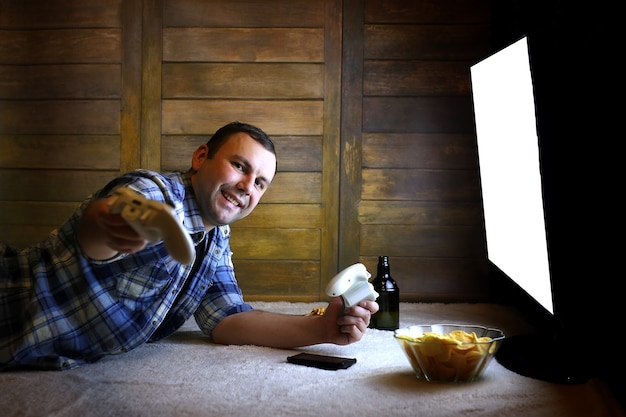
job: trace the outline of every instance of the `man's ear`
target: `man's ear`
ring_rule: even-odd
[[[198,171],[206,159],[208,154],[208,144],[204,144],[200,146],[194,151],[192,158],[192,170],[194,171]]]

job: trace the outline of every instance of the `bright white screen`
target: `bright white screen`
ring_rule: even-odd
[[[485,220],[487,247],[489,259],[547,310],[553,313],[553,309],[540,175],[538,140],[536,125],[534,98],[527,39],[522,39],[471,67],[471,76]]]

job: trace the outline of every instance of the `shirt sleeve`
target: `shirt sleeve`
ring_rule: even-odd
[[[123,186],[127,186],[133,189],[139,193],[144,197],[151,200],[155,200],[161,202],[165,202],[165,198],[162,190],[153,179],[156,176],[148,177],[147,174],[141,175],[137,173],[132,173],[126,174],[115,179],[109,183],[94,196],[97,198],[104,197],[112,193],[113,190]]]
[[[197,323],[204,334],[210,336],[216,325],[227,316],[245,311],[253,310],[252,306],[245,302],[241,291],[235,277],[232,261],[232,254],[228,245],[219,260],[215,271],[213,282],[206,294],[199,307],[194,314]]]

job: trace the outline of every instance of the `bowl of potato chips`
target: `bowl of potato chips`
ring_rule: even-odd
[[[439,382],[467,382],[479,379],[493,358],[505,337],[502,330],[475,325],[443,324],[433,324],[431,325],[415,325],[399,329],[394,332],[394,336],[406,356],[418,379]]]

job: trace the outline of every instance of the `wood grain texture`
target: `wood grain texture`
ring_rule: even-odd
[[[164,14],[165,18],[164,25],[168,27],[188,26],[195,27],[250,27],[276,28],[293,27],[324,27],[324,9],[319,5],[323,2],[306,0],[239,0],[235,2],[228,0],[186,0],[184,1],[169,1],[165,2]]]
[[[346,261],[355,254],[374,271],[378,254],[391,256],[401,285],[401,298],[407,300],[429,300],[482,298],[488,295],[486,276],[485,247],[469,75],[469,66],[490,51],[491,13],[489,2],[464,3],[456,0],[408,2],[364,0],[346,5],[352,19],[343,19],[350,34],[344,41],[344,50],[353,52],[344,55],[345,83],[353,83],[344,90],[344,119],[351,124],[342,139],[346,150],[343,156],[347,170],[342,186],[348,190],[341,202],[346,219],[342,233],[350,247],[344,251]]]
[[[43,65],[0,65],[0,99],[44,99],[52,97],[56,99],[119,99],[122,82],[120,64],[87,64],[65,65],[45,64]]]
[[[423,0],[412,2],[404,0],[390,0],[380,1],[370,0],[365,3],[364,16],[364,22],[372,22],[394,24],[402,23],[421,24],[443,24],[447,25],[468,23],[472,24],[481,23],[489,23],[491,18],[490,0],[474,0],[470,2],[463,0]]]
[[[81,28],[79,29],[37,30],[0,30],[0,63],[22,64],[89,63],[121,63],[121,43],[122,31],[117,28]]]
[[[409,25],[381,24],[369,24],[364,27],[364,57],[368,60],[386,59],[403,60],[475,60],[488,54],[490,50],[490,43],[491,29],[489,25],[431,25],[427,24]]]
[[[444,169],[478,169],[478,158],[475,135],[468,133],[451,134],[445,133],[363,133],[362,164],[363,168],[421,168]]]
[[[236,120],[257,125],[271,135],[321,135],[323,131],[323,102],[319,101],[293,100],[224,100],[220,99],[210,100],[162,100],[162,133],[167,134],[201,134],[216,131],[219,127]]]
[[[9,101],[2,103],[2,112],[0,112],[0,134],[46,134],[50,135],[63,134],[118,134],[120,121],[120,102],[116,100],[24,100],[22,101]]]
[[[99,0],[95,1],[73,0],[55,0],[51,1],[29,0],[0,0],[0,28],[34,29],[53,28],[107,27],[118,28],[120,24],[120,7],[124,0]]]
[[[201,61],[212,62],[324,62],[324,33],[322,29],[307,28],[191,28],[164,28],[163,59],[168,62],[194,62]]]
[[[224,98],[235,99],[240,98],[269,99],[279,97],[283,99],[322,99],[324,92],[324,66],[320,64],[298,64],[248,63],[233,64],[227,63],[189,63],[187,64],[166,64],[163,68],[164,73],[163,98]]]
[[[42,239],[69,216],[78,203],[129,166],[137,167],[137,163],[128,164],[124,162],[131,153],[138,154],[133,145],[138,140],[137,123],[140,111],[136,98],[142,86],[136,81],[141,69],[137,55],[137,31],[142,25],[133,24],[141,13],[140,0],[101,0],[86,2],[76,0],[43,2],[34,0],[0,0],[0,135],[0,206],[0,235],[3,241],[20,246],[34,243]]]
[[[119,135],[43,135],[0,135],[0,166],[4,169],[34,169],[53,170],[57,169],[98,170],[119,170],[120,139]]]
[[[88,195],[122,172],[141,167],[165,171],[188,170],[193,151],[223,125],[235,120],[256,124],[273,137],[277,149],[278,173],[256,211],[233,227],[234,260],[238,279],[248,299],[311,301],[324,299],[324,284],[341,268],[361,260],[374,272],[378,255],[389,255],[404,300],[463,301],[483,299],[487,295],[485,245],[468,66],[490,53],[493,19],[490,0],[353,1],[263,0],[121,0],[69,1],[0,0],[0,236],[21,245],[43,238]]]

